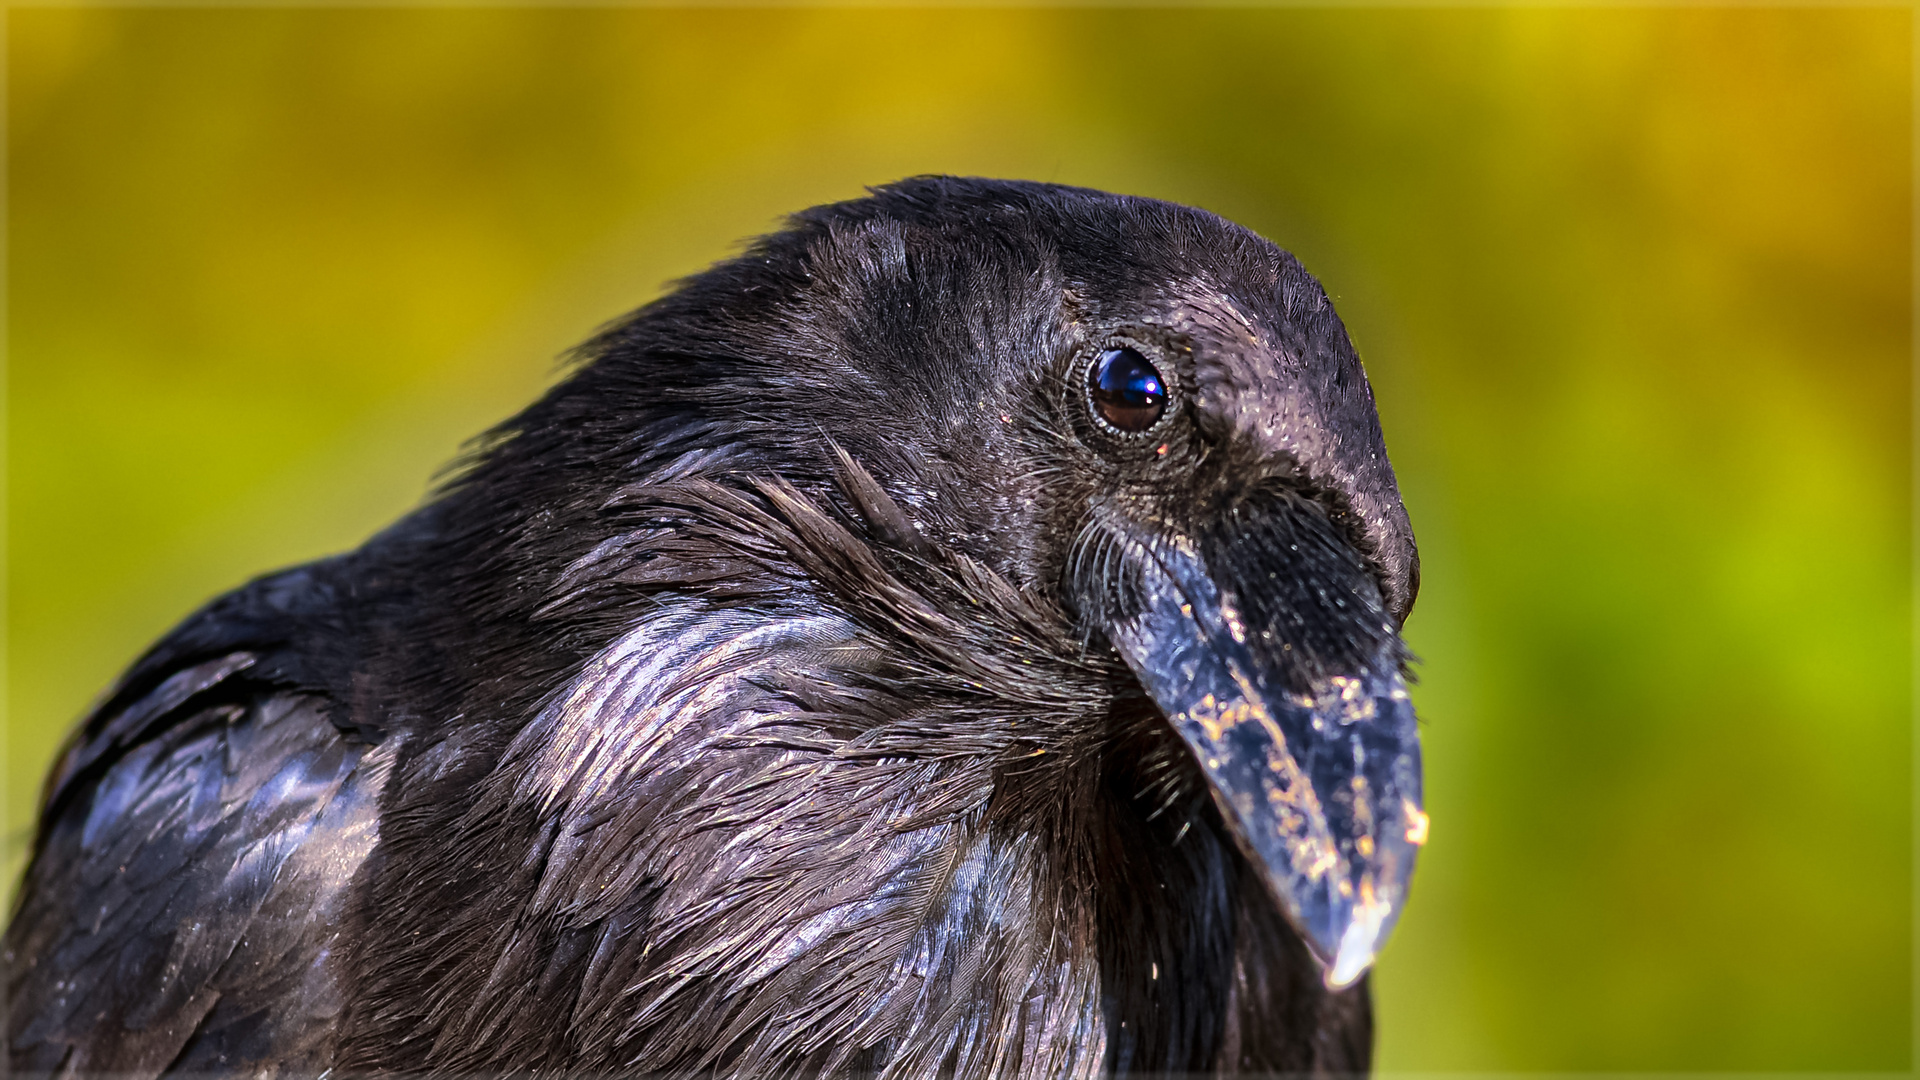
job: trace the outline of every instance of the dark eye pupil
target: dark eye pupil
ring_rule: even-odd
[[[1156,369],[1137,350],[1121,347],[1102,351],[1095,361],[1089,381],[1090,396],[1095,410],[1106,422],[1123,431],[1136,432],[1150,428],[1163,414],[1167,395],[1164,382]]]

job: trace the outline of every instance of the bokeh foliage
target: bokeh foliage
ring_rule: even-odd
[[[1203,204],[1275,238],[1326,280],[1366,357],[1424,555],[1426,586],[1408,633],[1421,656],[1434,834],[1407,918],[1378,971],[1386,1069],[1906,1069],[1911,1045],[1909,497],[1910,15],[1906,10],[1393,10],[14,10],[9,13],[9,654],[5,826],[17,857],[39,778],[65,726],[139,649],[205,598],[260,571],[348,547],[419,498],[436,463],[538,391],[564,347],[793,210],[902,175],[940,171],[1065,181]]]

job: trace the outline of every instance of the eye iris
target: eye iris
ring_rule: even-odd
[[[1163,413],[1167,396],[1164,381],[1156,369],[1137,350],[1121,347],[1102,351],[1096,359],[1089,382],[1090,394],[1095,409],[1106,422],[1123,431],[1138,432],[1153,426]]]

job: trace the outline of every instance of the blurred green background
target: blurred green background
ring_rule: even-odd
[[[348,547],[407,508],[462,441],[537,394],[563,348],[794,210],[908,174],[951,171],[1069,182],[1196,203],[1243,222],[1296,252],[1333,293],[1367,361],[1423,553],[1426,584],[1408,634],[1421,656],[1433,835],[1405,922],[1378,967],[1382,1067],[1389,1070],[1907,1070],[1912,1046],[1909,470],[1912,36],[1908,10],[204,10],[15,9],[8,18],[8,666],[4,826],[15,873],[41,773],[65,727],[143,646],[204,599],[261,571]]]

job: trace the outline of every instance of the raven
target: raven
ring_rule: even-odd
[[[1195,208],[1056,185],[924,176],[809,211],[582,345],[569,377],[476,446],[432,500],[354,552],[256,580],[193,615],[137,662],[73,736],[48,779],[34,852],[6,939],[9,1057],[16,1073],[522,1073],[960,1078],[1367,1070],[1373,1029],[1363,974],[1402,908],[1426,821],[1401,626],[1417,591],[1417,556],[1360,362],[1324,291],[1291,256],[1249,231]]]

